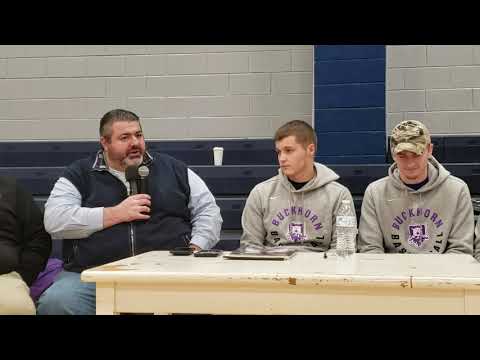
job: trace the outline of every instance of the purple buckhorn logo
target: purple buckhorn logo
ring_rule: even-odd
[[[303,241],[305,237],[304,234],[304,225],[300,223],[290,223],[289,226],[289,234],[292,241],[297,242]]]
[[[424,241],[429,239],[427,233],[427,228],[425,224],[416,224],[412,225],[409,225],[409,234],[408,243],[412,246],[419,248],[423,245]]]

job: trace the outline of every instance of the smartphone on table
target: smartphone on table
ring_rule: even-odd
[[[171,248],[170,252],[172,255],[179,256],[187,256],[192,254],[193,253],[193,249],[189,247],[176,247],[172,249]]]
[[[200,250],[196,252],[194,252],[194,257],[216,257],[222,254],[222,250],[215,249],[211,249],[209,250]]]

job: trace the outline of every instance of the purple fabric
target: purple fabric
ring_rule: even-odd
[[[45,268],[37,277],[33,283],[30,288],[30,295],[34,301],[37,301],[40,296],[47,288],[51,286],[55,278],[63,269],[63,261],[55,258],[49,258],[49,259]]]

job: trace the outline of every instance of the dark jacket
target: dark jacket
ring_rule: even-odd
[[[30,286],[41,271],[43,271],[50,255],[52,245],[50,236],[45,230],[43,223],[43,217],[41,212],[34,202],[31,194],[27,191],[18,185],[15,179],[8,177],[0,177],[0,274],[5,274],[14,271],[18,272],[26,283]]]
[[[88,237],[76,240],[64,240],[63,252],[66,270],[80,272],[86,269],[149,251],[156,250],[168,250],[174,247],[188,245],[190,240],[192,227],[190,211],[188,207],[190,196],[190,189],[188,181],[187,167],[184,163],[164,154],[156,153],[152,155],[146,153],[144,163],[150,170],[148,178],[148,191],[151,198],[150,219],[146,221],[135,221],[128,223],[121,223],[94,233]],[[128,197],[125,185],[116,177],[109,172],[100,151],[96,156],[76,161],[66,169],[62,176],[69,180],[78,190],[82,197],[82,207],[114,207]]]

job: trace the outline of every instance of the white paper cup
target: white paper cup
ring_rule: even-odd
[[[213,149],[214,161],[214,165],[217,166],[221,166],[223,161],[223,147],[214,147]]]

